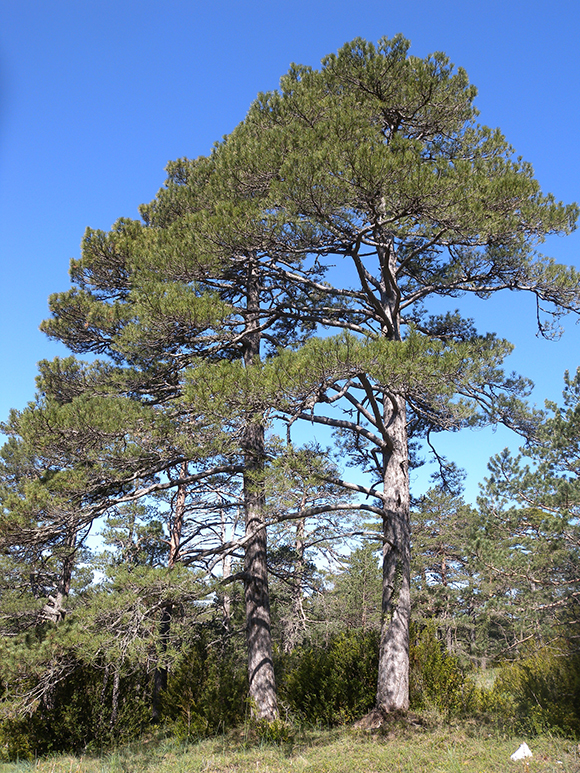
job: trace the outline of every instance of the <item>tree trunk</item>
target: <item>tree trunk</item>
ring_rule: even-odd
[[[159,627],[159,653],[153,681],[152,710],[152,720],[153,724],[159,723],[161,716],[161,695],[167,689],[168,675],[168,670],[165,658],[169,642],[173,604],[168,603],[162,609]],[[182,484],[178,488],[174,506],[172,510],[169,526],[169,545],[168,568],[171,572],[178,559],[185,516],[186,486]],[[188,464],[183,462],[180,475],[183,479],[188,476]]]
[[[119,691],[120,683],[120,666],[117,665],[114,673],[112,697],[112,707],[110,721],[109,725],[111,730],[113,730],[116,724],[118,716]]]
[[[376,704],[383,711],[407,710],[409,706],[409,629],[411,608],[410,591],[410,542],[408,456],[406,425],[405,400],[399,396],[386,397],[388,417],[385,423],[390,429],[391,450],[385,454],[384,491],[382,620]]]
[[[305,564],[305,550],[304,546],[305,536],[305,520],[301,518],[296,521],[295,545],[296,559],[294,575],[291,586],[291,609],[285,632],[284,651],[288,653],[292,652],[302,638],[306,629],[306,616],[304,610],[304,586]]]
[[[380,711],[408,710],[409,704],[409,629],[411,608],[410,591],[410,499],[408,465],[408,443],[406,423],[406,402],[402,395],[388,392],[387,385],[383,385],[383,416],[384,430],[388,444],[383,454],[383,566],[382,617],[376,704]],[[383,335],[391,341],[401,341],[400,318],[400,293],[397,283],[397,257],[392,239],[385,235],[377,234],[383,245],[377,250],[381,271],[381,304],[383,311]]]
[[[65,605],[69,596],[75,562],[77,543],[78,520],[74,517],[68,529],[62,556],[62,564],[59,578],[54,596],[49,595],[47,604],[44,605],[42,612],[45,618],[57,624],[63,621],[66,615],[66,610]]]
[[[222,621],[225,632],[229,632],[231,625],[231,596],[225,584],[222,603]],[[222,577],[224,581],[231,576],[231,554],[225,553],[222,559]],[[225,516],[222,509],[220,512],[221,524],[221,534],[222,544],[226,542]],[[232,532],[235,533],[235,526]]]
[[[107,691],[109,672],[109,666],[108,664],[104,666],[103,679],[100,697],[100,712],[98,724],[97,737],[101,740],[105,721],[105,712]]]
[[[253,714],[256,718],[272,721],[278,717],[276,690],[272,653],[270,610],[267,565],[267,537],[265,525],[264,462],[264,427],[262,422],[257,421],[250,405],[251,418],[245,429],[243,439],[244,465],[243,485],[245,514],[245,534],[249,539],[245,546],[244,580],[248,658],[249,695]],[[244,342],[244,361],[247,368],[260,361],[259,298],[259,284],[252,256],[248,261],[246,334]]]
[[[162,609],[158,632],[159,638],[159,651],[157,663],[154,673],[153,682],[153,690],[151,707],[152,711],[152,715],[151,720],[153,724],[158,724],[161,719],[161,697],[163,692],[167,689],[168,677],[168,669],[165,661],[171,625],[172,605],[168,604]]]
[[[264,500],[260,478],[263,470],[262,456],[264,431],[262,425],[254,424],[246,428],[246,447],[253,446],[255,454],[246,453],[246,470],[244,476],[244,490],[246,521],[246,535],[251,535],[251,539],[246,543],[245,554],[245,586],[246,628],[248,651],[249,696],[252,702],[252,709],[257,718],[272,721],[277,717],[277,704],[272,652],[269,595],[267,569],[267,536],[264,524]]]

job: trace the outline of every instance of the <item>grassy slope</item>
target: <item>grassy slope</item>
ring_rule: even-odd
[[[374,735],[354,730],[314,731],[299,734],[292,742],[281,747],[248,742],[239,736],[229,735],[186,745],[171,741],[150,740],[98,757],[75,758],[68,756],[48,758],[34,763],[0,764],[0,773],[22,773],[33,770],[39,773],[193,773],[198,771],[208,773],[314,773],[506,773],[525,773],[523,762],[511,762],[510,756],[524,739],[504,739],[489,736],[480,728],[440,726],[434,729],[398,727],[382,735]],[[577,742],[547,737],[527,739],[534,756],[529,763],[529,773],[580,773],[580,751]]]

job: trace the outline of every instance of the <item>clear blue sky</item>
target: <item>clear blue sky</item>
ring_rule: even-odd
[[[68,288],[68,261],[77,255],[85,226],[108,229],[119,216],[136,217],[138,204],[151,200],[164,180],[164,165],[171,159],[208,153],[213,143],[234,128],[258,92],[274,88],[292,61],[316,66],[322,57],[358,35],[373,40],[401,32],[412,41],[411,53],[422,56],[440,49],[466,71],[480,92],[477,101],[483,123],[501,128],[518,153],[532,163],[542,187],[564,201],[580,200],[580,61],[580,4],[575,0],[485,0],[410,0],[406,2],[387,0],[300,0],[281,2],[217,0],[212,4],[181,0],[4,0],[0,32],[0,259],[2,270],[0,313],[0,419],[13,407],[22,408],[33,395],[37,360],[65,353],[62,347],[45,339],[37,327],[47,313],[47,295]],[[580,328],[568,318],[564,337],[555,344],[535,338],[533,301],[504,295],[474,309],[480,330],[492,330],[517,344],[509,366],[536,381],[535,401],[559,398],[564,370],[580,366]],[[506,432],[452,436],[445,444],[448,453],[470,469],[469,490],[472,496],[490,454],[516,442]],[[548,244],[546,252],[561,261],[580,266],[580,232]]]

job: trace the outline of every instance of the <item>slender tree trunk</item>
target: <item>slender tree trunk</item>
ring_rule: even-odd
[[[170,635],[173,604],[169,603],[162,608],[158,632],[159,636],[159,654],[153,680],[152,711],[152,724],[157,724],[161,718],[161,695],[167,689],[168,677],[168,670],[165,658],[168,647]],[[186,486],[181,484],[178,488],[169,526],[169,545],[168,568],[171,572],[178,558],[185,516]],[[187,463],[184,462],[181,469],[181,475],[184,479],[188,475]]]
[[[44,606],[42,611],[45,618],[55,623],[59,623],[63,621],[66,615],[66,609],[65,607],[70,591],[75,561],[77,542],[78,521],[75,516],[69,525],[63,553],[60,575],[54,596],[49,596],[48,603]]]
[[[157,656],[157,662],[153,678],[153,690],[151,706],[151,720],[153,724],[158,724],[161,719],[161,697],[163,693],[167,688],[168,678],[168,671],[165,659],[169,638],[171,625],[172,605],[169,604],[163,607],[158,629],[159,643],[159,652]]]
[[[116,724],[118,715],[119,692],[120,682],[120,667],[118,664],[114,673],[112,697],[112,708],[110,720],[110,729],[113,730]]]
[[[172,514],[170,524],[170,532],[168,564],[169,570],[173,569],[179,557],[183,529],[185,518],[185,506],[187,489],[185,485],[181,484],[178,489],[174,507],[172,509]],[[188,466],[187,462],[183,462],[180,472],[181,478],[186,478],[188,474]]]
[[[295,543],[296,559],[294,576],[291,588],[292,599],[290,617],[287,627],[284,646],[284,651],[288,653],[292,651],[298,644],[306,628],[306,619],[303,602],[304,596],[304,584],[305,562],[304,554],[305,522],[302,517],[296,521]]]
[[[231,628],[231,595],[226,584],[224,582],[224,589],[222,607],[222,621],[225,633],[229,632]],[[222,577],[224,581],[231,576],[231,571],[232,563],[231,554],[225,553],[222,559]],[[221,536],[222,544],[225,544],[227,536],[226,531],[226,519],[223,509],[220,510],[221,532]],[[239,508],[232,530],[232,540],[236,532],[237,525],[239,518]]]
[[[103,679],[100,697],[101,705],[98,726],[98,738],[101,739],[105,721],[105,714],[106,700],[109,672],[109,666],[108,664],[104,666]]]
[[[454,633],[451,621],[450,619],[448,626],[446,627],[445,634],[446,646],[447,652],[452,653],[454,650],[454,638],[453,633]]]
[[[245,535],[250,537],[245,547],[244,575],[248,661],[249,694],[255,718],[271,721],[278,717],[276,689],[272,653],[270,610],[267,565],[267,535],[265,525],[264,462],[264,424],[253,415],[245,429],[243,439],[244,465],[243,485],[245,513]],[[246,337],[244,343],[244,361],[247,368],[260,361],[259,300],[259,286],[252,256],[248,261]]]

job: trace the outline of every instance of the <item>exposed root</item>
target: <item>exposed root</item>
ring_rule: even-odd
[[[375,707],[366,715],[355,723],[354,726],[357,729],[367,730],[369,731],[379,729],[387,720],[390,714],[381,708]]]
[[[382,708],[375,707],[369,713],[359,720],[352,726],[356,729],[363,730],[370,732],[381,729],[381,734],[390,733],[398,729],[411,728],[415,730],[426,727],[426,721],[421,715],[414,712],[399,710],[387,711]]]

